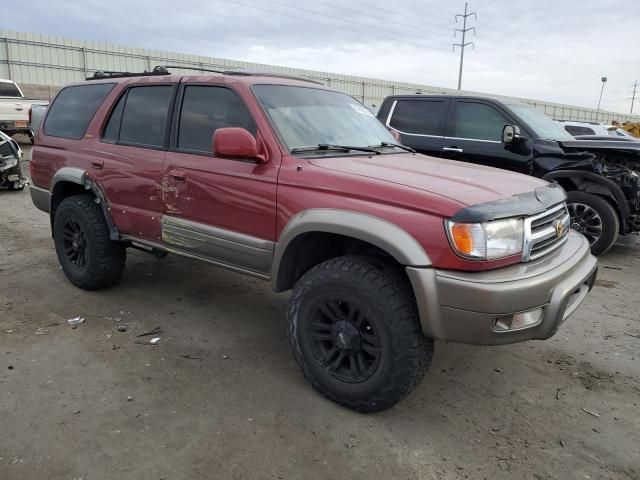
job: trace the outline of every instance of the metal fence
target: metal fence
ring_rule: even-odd
[[[356,98],[373,110],[378,108],[385,96],[397,94],[432,93],[487,95],[479,92],[463,91],[433,86],[383,80],[225,59],[119,46],[98,42],[74,40],[37,34],[0,30],[0,78],[7,78],[31,87],[41,86],[45,96],[65,84],[82,80],[98,70],[141,72],[163,64],[190,67],[191,70],[171,69],[175,73],[193,73],[193,68],[226,69],[246,68],[301,76],[316,80]],[[563,120],[596,121],[606,123],[614,121],[640,121],[640,116],[591,109],[530,99],[488,95],[499,98],[519,100],[535,106],[554,119]]]

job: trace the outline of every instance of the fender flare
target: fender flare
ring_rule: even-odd
[[[622,224],[630,216],[631,212],[626,198],[621,188],[614,182],[607,178],[592,172],[576,170],[560,170],[550,172],[543,176],[543,180],[552,181],[561,178],[582,178],[588,180],[593,183],[604,186],[611,192],[611,196],[618,206],[621,216]],[[588,190],[584,190],[585,192],[598,194],[600,192],[589,192]]]
[[[290,219],[281,233],[275,246],[271,272],[271,283],[274,291],[278,291],[280,267],[288,247],[295,238],[302,234],[314,232],[338,234],[367,242],[385,251],[402,265],[416,267],[427,267],[432,264],[424,249],[413,236],[400,227],[384,219],[368,214],[345,210],[326,208],[305,210],[297,214]]]
[[[54,214],[51,203],[54,195],[56,186],[62,182],[67,182],[76,184],[82,186],[86,190],[92,192],[96,198],[96,201],[100,206],[105,218],[109,231],[111,240],[119,240],[120,236],[119,232],[113,221],[110,213],[108,204],[104,195],[98,184],[91,179],[85,170],[74,167],[63,167],[56,172],[52,178],[50,186],[50,196],[49,207],[52,224]]]

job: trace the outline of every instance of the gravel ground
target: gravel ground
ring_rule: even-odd
[[[267,283],[171,255],[162,260],[131,250],[125,275],[117,287],[97,292],[83,292],[66,281],[57,263],[46,215],[32,206],[28,192],[1,192],[0,200],[0,479],[418,479],[640,479],[640,297],[640,240],[628,236],[601,259],[599,281],[581,308],[552,339],[499,347],[478,347],[437,342],[433,364],[423,383],[404,401],[389,411],[374,415],[355,414],[328,401],[309,388],[293,360],[286,337],[286,294],[272,294]],[[136,337],[156,327],[162,330],[157,346],[135,343],[152,337]],[[82,315],[86,321],[73,330],[66,320]]]

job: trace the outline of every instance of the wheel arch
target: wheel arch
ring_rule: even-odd
[[[387,255],[403,266],[429,266],[431,262],[427,254],[417,240],[402,228],[388,221],[369,214],[336,209],[310,209],[299,213],[290,219],[281,234],[275,246],[271,274],[271,284],[274,291],[278,292],[291,289],[299,277],[316,264],[333,257],[356,251],[368,251],[372,254]]]
[[[544,180],[557,182],[567,191],[575,190],[593,194],[608,198],[612,203],[619,215],[621,228],[631,213],[627,200],[621,188],[614,182],[607,178],[592,172],[569,170],[551,171],[543,177]]]
[[[106,221],[109,231],[111,240],[119,240],[119,233],[112,220],[107,202],[103,193],[97,183],[88,176],[85,170],[74,167],[63,167],[56,172],[53,177],[50,186],[50,201],[49,205],[50,219],[53,233],[53,225],[56,211],[61,202],[65,199],[71,196],[86,194],[92,194],[100,206]]]

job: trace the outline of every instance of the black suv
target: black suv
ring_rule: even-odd
[[[482,164],[524,173],[559,183],[567,192],[572,227],[589,238],[593,254],[603,253],[613,245],[618,235],[640,230],[640,142],[577,140],[552,120],[533,106],[483,97],[432,95],[417,94],[386,97],[377,116],[389,129],[398,133],[402,143],[424,154]]]

